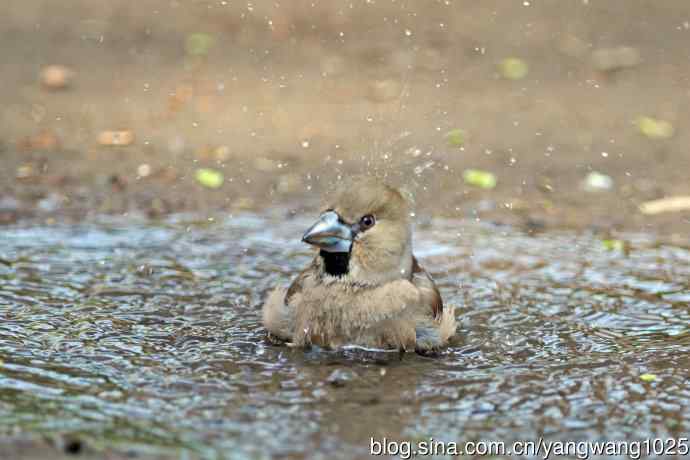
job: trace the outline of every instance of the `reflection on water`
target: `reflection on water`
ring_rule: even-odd
[[[259,320],[260,301],[273,284],[286,282],[311,256],[299,238],[308,221],[273,214],[201,221],[183,215],[158,224],[111,220],[73,226],[4,228],[0,246],[0,435],[23,433],[76,433],[95,446],[161,452],[185,451],[200,456],[261,457],[271,455],[350,457],[366,454],[370,437],[396,439],[490,440],[547,439],[629,439],[690,433],[690,251],[630,234],[631,254],[607,251],[596,237],[563,232],[531,237],[514,230],[464,222],[434,220],[417,228],[416,251],[435,275],[447,302],[458,306],[459,339],[438,358],[348,350],[337,352],[296,350],[267,344]],[[639,378],[644,372],[657,375],[652,383]]]

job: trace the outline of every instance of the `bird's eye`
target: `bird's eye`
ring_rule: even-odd
[[[360,225],[363,230],[370,228],[375,225],[376,221],[374,216],[372,215],[366,215],[362,217],[360,221]]]

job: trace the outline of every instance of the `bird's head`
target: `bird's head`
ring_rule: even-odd
[[[310,227],[303,236],[303,241],[319,248],[324,273],[364,284],[379,284],[396,279],[409,277],[412,264],[410,213],[410,205],[399,191],[371,177],[365,177],[346,181],[327,202],[317,222]]]

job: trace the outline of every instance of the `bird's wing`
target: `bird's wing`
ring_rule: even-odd
[[[303,270],[293,281],[290,285],[285,295],[284,300],[285,305],[288,305],[290,301],[295,294],[301,293],[303,289],[304,281],[307,275],[307,270]]]
[[[313,277],[317,271],[317,262],[315,258],[305,269],[301,271],[293,281],[289,287],[285,295],[284,301],[285,305],[288,305],[293,296],[302,292],[305,288],[305,283],[309,277]]]
[[[424,305],[428,305],[432,312],[434,318],[440,318],[443,312],[443,302],[439,291],[431,276],[420,266],[416,258],[413,256],[413,264],[411,277],[410,281],[419,289],[422,299]]]
[[[295,318],[295,312],[294,305],[289,304],[295,295],[300,294],[304,290],[307,279],[313,272],[313,266],[310,266],[298,274],[291,284],[288,289],[282,288],[278,288],[270,293],[262,308],[263,323],[271,335],[282,340],[291,340],[293,335]]]

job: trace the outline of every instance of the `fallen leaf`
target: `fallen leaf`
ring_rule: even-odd
[[[492,189],[496,186],[497,182],[496,176],[490,172],[477,169],[468,169],[463,172],[463,179],[465,183],[484,189]]]
[[[609,251],[624,251],[626,245],[625,241],[616,239],[603,239],[602,243],[605,249]]]
[[[641,116],[637,121],[638,128],[643,135],[651,139],[664,139],[672,137],[674,133],[674,127],[670,122],[645,116]]]
[[[215,40],[211,35],[204,33],[194,33],[187,36],[185,47],[186,51],[189,55],[196,56],[202,56],[207,55],[210,50],[214,44]]]
[[[41,150],[46,151],[50,151],[59,149],[61,144],[57,135],[49,131],[44,131],[32,136],[28,136],[20,140],[17,144],[18,149],[22,151]]]
[[[657,380],[657,376],[654,374],[648,373],[644,373],[639,376],[642,381],[647,382],[653,382]]]
[[[449,144],[454,147],[459,147],[464,145],[465,137],[465,131],[456,128],[446,133],[446,138]]]
[[[640,212],[647,215],[653,215],[666,212],[678,212],[690,210],[690,196],[674,196],[656,200],[646,201],[639,205]]]
[[[527,76],[529,71],[528,64],[521,59],[512,57],[511,58],[507,58],[501,61],[499,65],[499,69],[502,76],[507,79],[516,80],[522,79]]]
[[[105,146],[126,146],[131,145],[134,141],[135,137],[133,131],[129,130],[109,130],[107,131],[102,131],[98,136],[98,144]]]
[[[196,170],[195,177],[197,181],[202,185],[208,188],[216,189],[221,187],[224,182],[224,178],[223,174],[219,171],[213,169],[207,168],[201,168]]]

